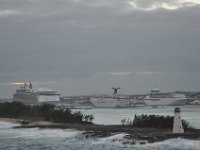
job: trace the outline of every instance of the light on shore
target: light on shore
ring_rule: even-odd
[[[184,133],[184,129],[183,128],[180,114],[181,112],[180,108],[176,107],[174,113],[174,118],[173,129],[173,133]]]

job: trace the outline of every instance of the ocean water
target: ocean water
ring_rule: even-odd
[[[132,121],[134,119],[134,115],[137,114],[138,115],[143,114],[147,114],[166,115],[164,116],[168,115],[173,116],[175,107],[173,106],[166,106],[162,107],[155,108],[149,107],[141,107],[125,108],[105,109],[100,108],[94,109],[75,109],[72,111],[80,111],[84,114],[93,114],[94,116],[94,120],[93,122],[97,124],[103,124],[108,125],[117,124],[121,124],[121,120],[124,119]],[[187,105],[185,106],[180,106],[181,112],[181,118],[189,122],[191,126],[195,128],[200,129],[200,105]]]
[[[18,129],[12,128],[19,124],[4,122],[0,121],[0,150],[80,150],[130,150],[161,150],[159,149],[168,150],[200,150],[200,140],[188,140],[179,138],[167,140],[150,144],[139,144],[140,140],[134,145],[126,145],[122,144],[123,138],[127,133],[120,133],[109,137],[101,138],[85,138],[82,134],[83,131],[79,131],[72,129],[41,129],[37,128],[23,129]],[[95,118],[94,122],[100,124],[120,124],[121,118],[132,118],[136,114],[152,114],[173,115],[173,111],[174,107],[155,108],[143,107],[138,108],[118,109],[102,109],[80,110],[85,114],[94,114]],[[195,127],[200,129],[200,107],[196,106],[184,106],[186,107],[181,107],[182,113],[181,112],[182,117],[191,123]],[[72,110],[75,111],[80,111],[78,110]]]

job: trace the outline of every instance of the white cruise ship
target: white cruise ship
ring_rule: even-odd
[[[101,108],[115,108],[119,107],[120,108],[129,107],[130,99],[128,97],[119,95],[117,94],[117,90],[121,88],[113,88],[114,92],[113,95],[108,95],[102,94],[96,95],[90,99],[90,101],[94,107]]]
[[[159,91],[161,90],[156,88],[150,91],[152,92],[144,98],[144,101],[146,105],[151,106],[181,106],[186,105],[186,100],[187,100],[186,96],[182,94],[168,93],[162,93]]]
[[[13,94],[13,99],[14,101],[18,101],[26,104],[30,104],[47,103],[51,103],[53,104],[60,101],[60,94],[56,91],[49,89],[45,87],[39,88],[33,88],[31,83],[24,83],[24,85],[20,87],[21,88],[16,90],[16,93]]]

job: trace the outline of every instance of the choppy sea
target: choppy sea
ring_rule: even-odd
[[[123,145],[120,141],[127,133],[120,133],[109,137],[103,138],[87,138],[87,139],[82,136],[82,131],[78,131],[73,129],[41,129],[37,128],[23,129],[16,129],[11,127],[18,125],[17,124],[5,122],[0,121],[0,150],[80,150],[142,150],[161,150],[159,149],[168,150],[200,150],[200,140],[188,140],[179,138],[171,139],[160,142],[149,144],[142,144],[137,143],[134,145]],[[152,114],[169,115],[173,115],[174,107],[168,107],[160,108],[142,107],[128,108],[120,109],[91,109],[87,110],[83,109],[73,110],[74,111],[81,111],[85,114],[93,114],[95,118],[93,122],[99,124],[120,124],[121,119],[133,119],[135,114]],[[190,125],[196,128],[200,129],[200,106],[185,106],[181,108],[182,112],[181,113],[182,119],[189,121]]]

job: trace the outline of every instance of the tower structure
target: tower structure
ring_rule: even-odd
[[[180,114],[181,112],[180,108],[176,107],[174,112],[174,116],[173,129],[173,133],[184,133],[184,129],[183,128]]]
[[[113,95],[115,98],[117,96],[118,92],[118,90],[121,88],[119,87],[117,88],[111,88],[114,90]]]

